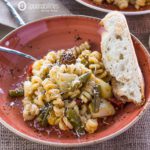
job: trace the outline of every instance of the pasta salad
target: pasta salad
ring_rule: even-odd
[[[60,130],[71,130],[75,131],[78,135],[82,135],[86,133],[93,133],[97,130],[99,125],[98,120],[111,116],[115,115],[115,109],[111,102],[108,99],[112,97],[112,91],[110,83],[111,78],[108,72],[106,71],[102,62],[102,57],[100,51],[92,51],[88,42],[85,42],[80,45],[67,50],[50,51],[48,54],[41,59],[34,62],[31,69],[30,74],[27,78],[23,85],[23,90],[15,92],[16,91],[10,91],[10,95],[15,96],[15,94],[19,94],[23,93],[24,97],[23,101],[23,117],[25,121],[27,121],[36,119],[41,126],[58,126]]]

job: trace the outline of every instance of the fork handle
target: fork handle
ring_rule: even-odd
[[[32,60],[34,61],[37,60],[36,58],[32,56],[22,52],[5,47],[1,46],[0,47],[0,51],[9,53],[18,55]]]

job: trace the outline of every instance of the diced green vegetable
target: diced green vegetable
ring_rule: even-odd
[[[38,115],[37,120],[40,124],[42,126],[46,126],[48,123],[48,116],[50,111],[52,111],[52,104],[51,103],[47,103],[41,110],[40,114]]]
[[[101,89],[101,94],[102,98],[107,99],[112,97],[112,88],[110,84],[108,83],[107,83],[101,79],[95,78],[96,84],[100,85]]]
[[[83,84],[85,84],[90,77],[91,73],[89,72],[88,72],[84,74],[79,77],[80,82]]]
[[[81,87],[81,86],[87,82],[91,75],[91,74],[92,73],[88,72],[84,74],[80,76],[79,77],[77,81],[76,79],[73,83],[72,81],[72,89],[76,89]]]
[[[72,125],[78,135],[82,135],[86,133],[85,132],[80,118],[74,109],[69,108],[66,112],[66,115],[68,119]]]
[[[101,89],[100,85],[96,85],[93,90],[94,97],[92,101],[93,109],[93,110],[95,113],[99,111],[99,109],[101,101],[101,91],[100,93]]]
[[[17,88],[14,90],[9,90],[9,96],[12,97],[20,97],[24,96],[24,92],[23,88]]]

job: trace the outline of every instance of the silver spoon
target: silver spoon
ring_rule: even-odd
[[[11,49],[6,47],[0,46],[0,51],[9,53],[18,55],[32,60],[34,61],[37,60],[36,58],[28,54],[15,50]]]

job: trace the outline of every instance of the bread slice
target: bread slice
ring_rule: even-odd
[[[126,19],[125,19],[124,15],[119,12],[111,12],[103,18],[100,24],[104,27],[104,31],[102,34],[101,45],[102,57],[104,65],[106,69],[110,74],[113,77],[112,82],[113,92],[117,99],[126,102],[133,102],[138,104],[142,104],[143,103],[144,95],[144,82],[143,78],[137,59],[135,51],[131,37],[127,23]]]

